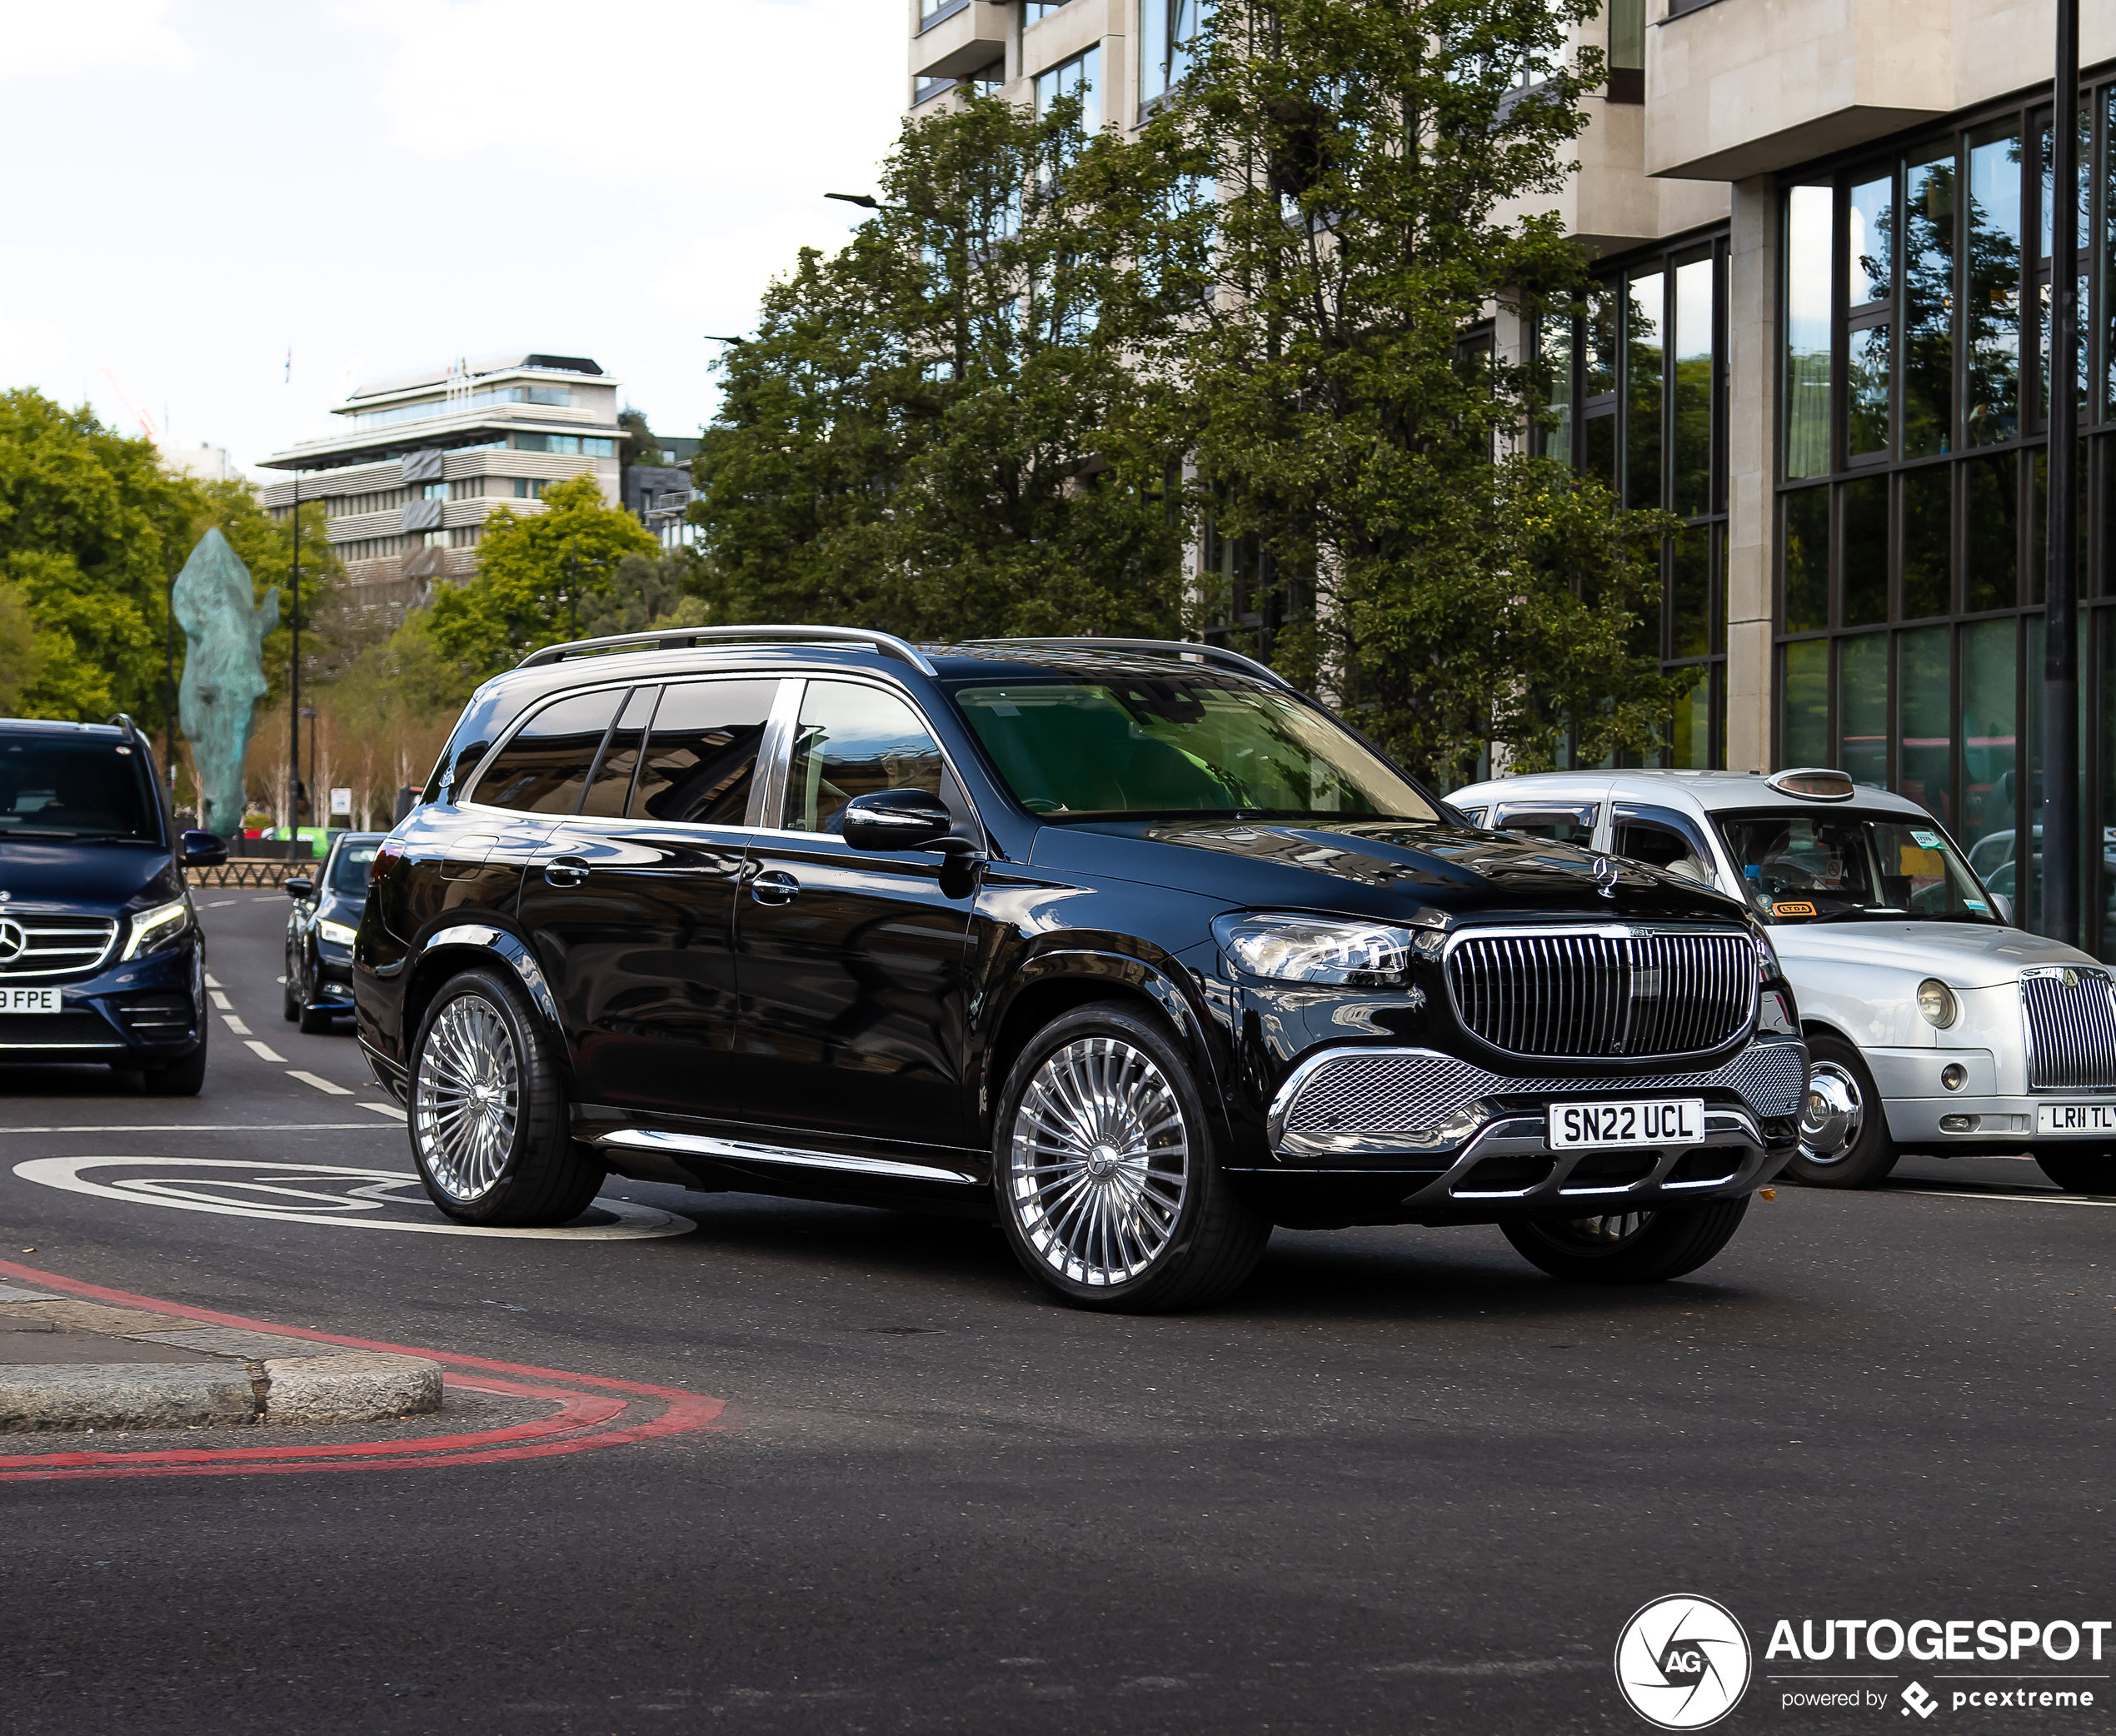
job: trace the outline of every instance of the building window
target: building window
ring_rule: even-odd
[[[1641,105],[1644,100],[1644,75],[1645,14],[1644,0],[1608,0],[1606,12],[1608,34],[1605,95],[1610,102]]]
[[[1665,509],[1684,520],[1685,529],[1663,546],[1659,603],[1642,630],[1668,674],[1687,676],[1689,685],[1669,722],[1665,763],[1699,770],[1724,764],[1726,637],[1725,343],[1728,244],[1720,236],[1694,239],[1609,267],[1572,317],[1545,317],[1536,333],[1550,423],[1539,436],[1544,455],[1602,478],[1628,506]]]
[[[1048,112],[1053,102],[1062,97],[1076,97],[1080,103],[1080,124],[1083,133],[1099,132],[1102,117],[1099,92],[1100,48],[1098,44],[1035,76],[1033,85],[1036,112],[1040,117]]]
[[[1140,43],[1139,99],[1141,114],[1180,85],[1192,67],[1194,42],[1201,32],[1210,11],[1210,0],[1140,0],[1138,39]]]
[[[2080,660],[2088,728],[2081,744],[2087,838],[2107,838],[2116,816],[2116,82],[2104,77],[2082,101],[2080,257],[2058,262],[2046,251],[2055,193],[2049,170],[2049,110],[2025,102],[1984,110],[1785,189],[1778,593],[1778,763],[1829,764],[1916,799],[1958,836],[1979,872],[2030,927],[2039,920],[2043,571],[2047,531],[2049,283],[2070,268],[2081,295],[2081,348],[2067,363],[2080,386]],[[2116,960],[2116,850],[2089,850],[2085,892],[2089,946]]]

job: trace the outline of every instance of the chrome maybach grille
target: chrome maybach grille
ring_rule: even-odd
[[[2020,987],[2029,1059],[2029,1088],[2033,1090],[2103,1089],[2116,1086],[2116,993],[2108,973],[2086,966],[2039,967],[2023,973]]]
[[[1744,1031],[1754,1018],[1759,974],[1755,946],[1747,933],[1602,930],[1461,935],[1447,955],[1446,975],[1459,1016],[1471,1033],[1505,1052],[1539,1057],[1632,1058],[1703,1053],[1719,1047]]]
[[[77,973],[91,970],[101,963],[114,943],[118,925],[115,920],[77,916],[8,913],[0,915],[0,976],[13,979]]]

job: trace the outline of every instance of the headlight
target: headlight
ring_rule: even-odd
[[[1928,979],[1919,985],[1917,993],[1919,1010],[1924,1019],[1934,1026],[1942,1029],[1949,1028],[1957,1020],[1959,1010],[1957,998],[1947,985],[1935,979]]]
[[[186,925],[189,919],[186,900],[180,899],[135,914],[131,919],[129,935],[120,959],[129,960],[169,940]]]
[[[356,928],[342,923],[324,919],[317,923],[317,932],[321,940],[348,947],[352,945],[356,938]]]
[[[1323,984],[1343,984],[1400,976],[1406,967],[1412,936],[1406,930],[1362,921],[1288,915],[1225,916],[1214,923],[1215,934],[1223,949],[1241,969],[1255,975],[1281,980]]]
[[[1773,944],[1767,935],[1757,930],[1752,935],[1756,950],[1759,980],[1766,980],[1784,975]]]

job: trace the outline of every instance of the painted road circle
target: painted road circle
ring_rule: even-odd
[[[72,1192],[128,1203],[280,1222],[481,1237],[584,1241],[646,1239],[680,1235],[696,1227],[688,1218],[626,1201],[598,1198],[576,1224],[552,1228],[511,1228],[461,1225],[441,1218],[427,1199],[417,1175],[365,1167],[303,1163],[262,1163],[256,1160],[128,1155],[32,1159],[15,1165],[13,1173],[25,1180]],[[131,1172],[96,1180],[85,1172],[115,1170]]]

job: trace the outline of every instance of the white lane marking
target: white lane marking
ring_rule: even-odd
[[[287,980],[284,974],[274,978],[275,982],[279,985],[283,985],[287,983]]]
[[[306,1070],[289,1069],[289,1076],[318,1090],[334,1095],[353,1095],[352,1090]]]
[[[408,1122],[407,1111],[394,1105],[369,1102],[362,1104],[358,1106],[392,1118],[399,1122]]]
[[[210,901],[201,907],[208,910],[221,908],[231,905],[239,901],[232,899]]]
[[[139,1156],[92,1156],[29,1160],[14,1165],[14,1174],[26,1180],[79,1194],[128,1203],[272,1221],[494,1238],[566,1240],[616,1240],[665,1237],[695,1229],[692,1220],[619,1200],[598,1199],[591,1207],[616,1221],[575,1228],[504,1228],[457,1225],[437,1217],[407,1220],[374,1216],[328,1215],[295,1207],[238,1202],[206,1193],[185,1193],[179,1175],[130,1178],[131,1186],[89,1180],[82,1171],[114,1165],[151,1165],[162,1170],[245,1170],[252,1180],[237,1182],[194,1176],[194,1184],[202,1187],[238,1185],[248,1189],[311,1178],[363,1182],[361,1195],[417,1209],[424,1197],[407,1191],[418,1186],[418,1178],[397,1172],[332,1165],[274,1164],[250,1160]],[[332,1197],[334,1215],[347,1210],[342,1195]]]
[[[216,1009],[224,1013],[234,1011],[232,1004],[225,993],[216,987],[210,990],[209,997]]]
[[[232,1012],[223,1012],[221,1015],[224,1022],[233,1033],[239,1036],[247,1037],[252,1035],[250,1029],[240,1016]]]
[[[1889,1186],[1884,1190],[1889,1193],[1944,1199],[2116,1207],[2116,1197],[2089,1197],[2059,1192],[2019,1194]]]
[[[203,974],[204,985],[210,990],[217,990],[223,986],[217,978],[210,971]]]
[[[268,895],[252,898],[250,901],[256,902],[277,903],[286,895],[282,893],[277,895]],[[235,900],[228,900],[232,903]]]
[[[275,1051],[262,1041],[253,1039],[246,1041],[245,1046],[262,1060],[283,1065],[287,1059]]]

